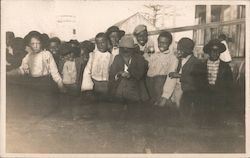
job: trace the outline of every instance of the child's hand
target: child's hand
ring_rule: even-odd
[[[130,78],[130,74],[128,72],[124,72],[120,75],[125,78]]]
[[[182,75],[176,72],[171,72],[170,71],[169,76],[171,79],[174,78],[180,78],[181,76]]]

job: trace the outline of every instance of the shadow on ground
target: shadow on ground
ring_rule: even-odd
[[[227,118],[227,126],[206,129],[197,127],[194,123],[187,124],[180,120],[177,110],[166,108],[157,108],[146,105],[133,105],[125,106],[119,103],[103,102],[88,102],[82,98],[71,99],[66,96],[55,94],[47,94],[44,92],[38,92],[15,85],[8,85],[7,90],[7,100],[6,141],[7,153],[143,153],[147,152],[158,153],[240,153],[245,152],[245,134],[243,114],[239,112],[232,111]]]

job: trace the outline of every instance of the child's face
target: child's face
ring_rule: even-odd
[[[117,47],[120,39],[119,33],[117,32],[112,32],[109,36],[111,42],[113,47],[115,47],[113,46]]]
[[[41,50],[41,41],[36,38],[31,38],[30,42],[30,46],[31,48],[34,53],[39,53]]]
[[[59,48],[59,44],[56,42],[51,42],[49,46],[49,50],[54,54],[56,54],[58,52]]]
[[[137,42],[141,45],[143,46],[147,43],[148,39],[148,35],[147,31],[142,31],[144,32],[141,32],[137,35],[136,36]]]
[[[158,47],[161,52],[163,52],[169,49],[170,44],[170,40],[166,37],[159,37],[158,40]]]
[[[70,53],[64,56],[65,61],[73,61],[74,59],[74,53]]]
[[[96,43],[97,47],[100,52],[106,52],[108,49],[108,40],[106,38],[102,37],[96,39]]]
[[[215,61],[219,59],[220,53],[219,52],[219,48],[217,46],[213,46],[210,53],[209,58],[211,61]]]

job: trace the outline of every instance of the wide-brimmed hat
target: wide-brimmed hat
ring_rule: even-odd
[[[108,28],[106,32],[107,37],[113,32],[117,32],[118,33],[120,38],[125,35],[125,31],[118,29],[120,28],[116,26],[112,26]]]
[[[44,41],[41,33],[37,31],[30,31],[24,38],[25,44],[28,45],[30,41],[31,38],[34,37],[38,37],[41,41],[43,46],[44,42]]]
[[[124,48],[135,48],[135,43],[133,37],[130,35],[126,35],[124,36],[123,36],[119,42],[119,47]]]
[[[217,39],[212,39],[214,40],[211,40],[207,43],[209,44],[206,44],[203,48],[204,53],[209,54],[210,54],[212,49],[214,49],[214,46],[218,47],[219,51],[217,52],[221,53],[225,51],[226,49],[225,45],[222,43]]]
[[[80,48],[84,49],[88,52],[86,53],[93,52],[95,48],[95,44],[90,41],[86,40],[80,43]]]
[[[144,31],[147,31],[147,26],[145,25],[139,25],[137,26],[136,26],[133,32],[134,35],[136,35]]]

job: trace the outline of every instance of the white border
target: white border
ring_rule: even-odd
[[[129,3],[140,4],[149,3],[168,4],[177,5],[181,5],[193,3],[195,5],[246,5],[246,58],[245,56],[246,64],[246,112],[245,116],[246,126],[246,153],[238,154],[198,154],[200,153],[194,154],[11,154],[5,152],[6,146],[5,138],[6,127],[5,129],[6,123],[6,107],[3,105],[6,105],[6,75],[6,71],[5,67],[6,63],[5,58],[5,33],[6,31],[4,27],[2,27],[4,23],[3,19],[1,17],[1,77],[1,119],[1,140],[0,157],[30,157],[34,158],[41,157],[87,157],[89,158],[98,157],[103,157],[107,158],[114,157],[123,157],[121,158],[130,157],[138,158],[143,157],[150,157],[154,158],[165,157],[181,158],[186,157],[190,158],[197,157],[205,158],[216,157],[230,158],[235,157],[250,157],[250,126],[249,128],[250,122],[249,118],[250,112],[249,97],[249,61],[250,57],[249,52],[250,54],[249,47],[250,42],[249,38],[250,34],[249,28],[250,29],[249,15],[250,15],[249,7],[250,1],[248,0],[238,0],[208,1],[190,0],[186,1],[182,0],[172,1],[173,0],[169,1],[132,1],[126,1]],[[2,6],[2,2],[7,0],[1,0],[1,16],[4,9]],[[114,3],[114,0],[112,1],[105,1],[108,5]],[[89,0],[85,2],[91,3]],[[104,0],[99,0],[102,2]]]

